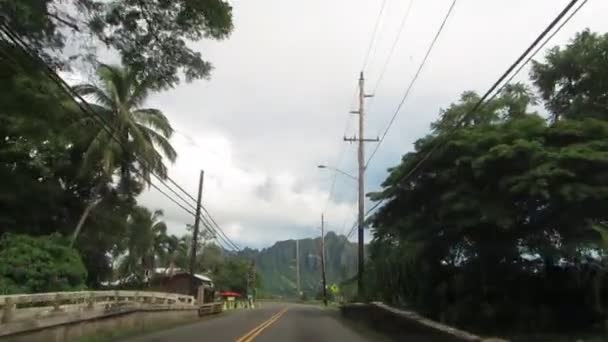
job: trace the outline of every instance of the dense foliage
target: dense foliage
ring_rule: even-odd
[[[123,65],[135,70],[139,76],[150,81],[153,88],[172,87],[180,81],[180,77],[189,80],[208,77],[212,66],[208,61],[203,60],[201,54],[191,49],[186,43],[199,41],[204,38],[221,40],[227,38],[233,29],[232,9],[228,2],[220,0],[72,0],[0,0],[0,11],[3,15],[4,20],[15,32],[28,40],[50,61],[59,66],[66,66],[77,59],[89,63],[98,59],[97,48],[104,47],[120,55]]]
[[[157,175],[159,179],[167,179],[167,163],[174,162],[178,155],[170,143],[173,129],[167,117],[159,110],[145,105],[150,94],[186,81],[208,77],[213,66],[190,46],[203,39],[225,40],[232,31],[232,8],[225,0],[128,0],[124,1],[70,0],[16,1],[0,0],[1,24],[26,42],[43,59],[42,63],[14,44],[7,33],[0,36],[0,201],[1,272],[2,292],[31,292],[79,288],[85,285],[95,288],[117,279],[128,280],[129,286],[145,287],[156,267],[189,269],[191,234],[180,237],[169,235],[160,210],[153,211],[138,205],[137,198]],[[246,290],[250,267],[249,262],[231,255],[208,241],[211,234],[202,233],[200,237],[196,271],[212,275],[221,289]],[[97,118],[82,110],[75,98],[50,80],[47,67],[58,73],[75,68],[83,74],[93,75],[82,84],[72,86],[73,91],[86,99]],[[120,57],[121,65],[106,65],[101,61]],[[28,262],[37,267],[22,272],[16,269]]]
[[[394,303],[411,306],[436,319],[466,327],[491,330],[513,327],[524,330],[583,329],[607,319],[608,289],[605,253],[600,233],[608,219],[608,88],[604,77],[608,63],[608,36],[582,32],[565,48],[551,50],[545,62],[535,62],[531,71],[534,84],[550,114],[548,119],[530,110],[535,103],[534,93],[522,84],[513,85],[475,113],[469,113],[479,98],[474,92],[464,93],[460,101],[442,112],[441,119],[434,123],[432,133],[416,143],[414,152],[404,155],[401,164],[391,169],[381,192],[373,194],[371,198],[387,202],[371,219],[374,235],[371,246],[370,267],[374,294]],[[404,177],[437,144],[442,144],[411,177]]]
[[[51,236],[33,237],[22,235],[16,235],[6,234],[0,241],[0,294],[64,291],[74,291],[83,289],[87,274],[85,267],[77,251],[66,246],[59,236]]]

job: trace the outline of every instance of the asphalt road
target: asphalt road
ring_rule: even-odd
[[[219,317],[142,336],[127,341],[134,342],[158,342],[162,341],[181,342],[193,341],[236,342],[273,342],[292,341],[311,342],[347,341],[351,342],[374,341],[387,341],[383,338],[369,331],[346,322],[340,318],[340,313],[336,310],[313,305],[268,303],[264,303],[260,309],[246,310],[223,314]]]

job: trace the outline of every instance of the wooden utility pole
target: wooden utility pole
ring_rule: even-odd
[[[297,297],[300,298],[301,294],[300,271],[300,267],[299,254],[300,256],[299,249],[299,241],[300,240],[296,239],[296,279],[297,293]]]
[[[252,290],[254,297],[256,294],[256,267],[255,260],[252,259],[251,264],[251,280],[252,286],[253,292]]]
[[[192,239],[190,261],[190,265],[189,265],[191,277],[191,282],[190,291],[193,296],[197,296],[198,290],[196,285],[196,281],[194,276],[195,272],[197,246],[199,230],[201,210],[202,192],[203,187],[204,171],[201,169],[200,174],[198,193],[196,212]]]
[[[323,298],[324,305],[327,306],[326,278],[325,261],[325,251],[324,236],[325,238],[324,229],[324,217],[322,213],[321,215],[321,262],[322,276]]]
[[[364,208],[365,192],[364,188],[365,160],[365,142],[376,142],[380,139],[365,139],[364,136],[365,113],[364,108],[365,102],[365,98],[374,96],[365,94],[363,71],[361,71],[359,81],[359,110],[350,112],[359,115],[359,137],[348,138],[344,137],[344,141],[354,142],[358,142],[358,275],[358,281],[357,282],[359,295],[363,295],[364,286],[363,282],[364,270]]]
[[[247,294],[248,304],[249,308],[254,308],[254,302],[256,294],[256,284],[255,286],[256,278],[255,261],[253,258],[251,261],[249,270],[247,278]]]

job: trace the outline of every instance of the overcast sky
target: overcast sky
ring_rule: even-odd
[[[356,84],[382,0],[314,0],[302,1],[268,0],[246,1],[233,1],[235,31],[227,41],[205,41],[193,45],[215,68],[210,79],[182,85],[151,97],[146,105],[161,109],[170,119],[177,131],[172,141],[179,154],[177,162],[170,167],[170,175],[192,194],[196,194],[199,170],[205,169],[203,202],[227,234],[239,245],[261,248],[280,240],[317,236],[320,216],[324,212],[330,229],[340,233],[348,232],[355,219],[356,183],[348,177],[337,175],[335,195],[329,198],[333,172],[316,168],[317,164],[327,164],[352,174],[356,174],[356,148],[342,141],[344,133],[354,135],[356,116],[347,113],[353,109]],[[386,169],[397,164],[403,154],[410,150],[414,141],[424,135],[441,108],[456,100],[463,90],[485,91],[524,50],[570,0],[460,0],[408,99],[367,171],[367,191],[376,190],[387,174]],[[447,0],[414,0],[410,15],[382,82],[368,106],[367,126],[368,138],[380,135],[395,109],[451,2]],[[368,92],[376,87],[378,77],[410,0],[388,0],[365,74]],[[591,0],[547,46],[565,43],[576,32],[588,27],[595,31],[608,32],[608,1]],[[154,209],[163,208],[172,233],[181,234],[194,219],[153,189],[141,196],[141,203]],[[526,68],[517,79],[527,80]]]

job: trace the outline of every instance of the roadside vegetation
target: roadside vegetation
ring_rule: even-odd
[[[443,322],[478,331],[503,332],[552,332],[601,330],[607,317],[608,287],[606,246],[608,234],[608,84],[608,36],[585,31],[576,35],[567,46],[552,48],[544,58],[533,63],[530,84],[517,83],[508,86],[495,98],[474,113],[470,112],[480,96],[474,92],[465,92],[458,101],[440,112],[441,118],[432,124],[432,132],[415,143],[415,151],[405,154],[400,164],[391,169],[379,192],[370,194],[371,199],[386,202],[370,220],[374,236],[370,249],[368,282],[371,286],[368,296],[411,308]],[[423,158],[428,158],[422,168],[412,171]]]
[[[167,116],[180,113],[165,113],[147,106],[149,96],[173,87],[182,82],[209,77],[213,66],[198,53],[189,49],[185,41],[227,38],[232,30],[232,8],[223,0],[211,0],[195,6],[191,1],[147,1],[46,0],[42,1],[0,1],[2,32],[0,36],[0,221],[0,294],[87,289],[98,289],[102,283],[128,278],[130,287],[145,287],[146,274],[156,267],[187,267],[191,233],[181,236],[170,235],[164,222],[162,208],[144,208],[136,199],[155,182],[167,178],[167,169],[179,156],[170,142],[174,130]],[[214,276],[217,285],[232,290],[246,287],[247,262],[231,256],[212,242],[212,234],[203,234],[198,244],[207,246],[196,271]],[[52,79],[53,72],[80,78],[80,82],[71,82],[70,88],[89,103],[96,116],[84,111],[81,100]],[[114,60],[113,64],[105,64],[104,59]],[[233,277],[243,281],[235,285]]]

